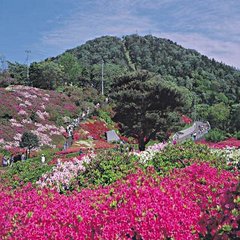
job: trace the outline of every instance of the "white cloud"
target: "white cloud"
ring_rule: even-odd
[[[168,38],[176,42],[184,47],[197,50],[198,51],[202,54],[215,59],[218,61],[223,62],[231,66],[234,66],[240,69],[240,48],[239,43],[232,42],[228,41],[224,41],[213,39],[203,36],[199,34],[193,34],[171,33],[155,33],[154,35],[158,36],[159,37]]]
[[[105,11],[92,14],[78,12],[73,16],[69,19],[65,21],[62,27],[57,29],[50,32],[45,33],[41,40],[44,45],[50,45],[56,47],[61,47],[65,48],[77,46],[77,45],[97,36],[108,35],[115,35],[120,36],[134,33],[137,31],[142,33],[150,30],[153,26],[151,20],[146,17],[134,15],[128,10],[124,11],[120,7],[116,12],[112,14],[107,14],[106,11],[108,12],[112,7],[110,5]]]

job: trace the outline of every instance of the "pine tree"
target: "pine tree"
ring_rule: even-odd
[[[191,100],[189,92],[185,89],[180,88],[168,82],[161,80],[158,76],[154,76],[145,71],[122,76],[116,80],[113,86],[111,97],[115,103],[114,111],[116,112],[114,119],[120,123],[123,131],[126,135],[138,138],[139,150],[144,150],[147,143],[156,136],[157,133],[161,131],[166,131],[171,127],[170,125],[169,118],[173,111],[181,111],[183,107],[190,106]]]

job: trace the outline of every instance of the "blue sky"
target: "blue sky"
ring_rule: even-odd
[[[120,37],[124,35],[136,33],[140,35],[151,34],[158,37],[168,38],[187,48],[195,49],[201,53],[217,60],[236,67],[240,69],[240,0],[0,0],[0,55],[2,59],[24,63],[26,62],[26,55],[25,50],[31,50],[29,57],[29,61],[39,61],[49,57],[55,56],[63,52],[68,49],[73,48],[84,43],[88,40],[105,35],[112,35]]]

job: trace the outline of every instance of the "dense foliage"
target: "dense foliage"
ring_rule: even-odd
[[[43,174],[52,169],[52,166],[50,166],[46,164],[42,164],[40,160],[40,157],[36,157],[36,158],[23,161],[20,161],[13,164],[13,166],[8,169],[1,177],[1,181],[5,183],[8,186],[10,186],[14,188],[17,187],[24,185],[30,182],[34,184],[42,175]],[[47,159],[51,158],[49,157],[51,156],[47,155]]]
[[[184,168],[194,163],[208,162],[208,164],[221,169],[227,169],[226,159],[215,154],[210,150],[207,146],[199,144],[195,144],[190,141],[183,144],[174,146],[175,145],[170,145],[166,147],[161,151],[156,153],[146,164],[153,165],[155,169],[158,173],[162,175],[169,174],[173,169],[178,168]]]
[[[205,137],[206,140],[210,142],[218,142],[222,141],[226,139],[226,133],[222,131],[217,129],[212,129],[214,130],[210,130],[210,131]]]
[[[39,140],[37,136],[38,135],[36,135],[31,132],[24,132],[19,143],[19,144],[21,148],[25,148],[28,150],[29,156],[30,154],[31,149],[38,147],[39,147]]]
[[[44,61],[46,62],[36,63],[32,63],[29,70],[30,72],[29,76],[30,78],[30,84],[35,87],[52,90],[57,88],[57,86],[63,85],[63,76],[64,74],[61,66],[51,61]]]
[[[210,104],[222,102],[235,101],[239,100],[240,96],[240,86],[239,84],[240,72],[235,69],[223,64],[207,58],[194,50],[186,49],[167,39],[163,39],[148,35],[143,37],[138,35],[130,35],[122,38],[122,40],[118,38],[106,36],[89,41],[82,45],[66,52],[73,54],[78,59],[80,64],[89,68],[93,65],[101,63],[102,58],[106,64],[115,64],[121,67],[129,70],[144,69],[153,72],[158,73],[165,78],[189,89],[195,91],[200,102]]]
[[[117,180],[122,178],[135,171],[137,164],[137,160],[136,156],[120,153],[112,150],[108,150],[92,159],[85,167],[86,168],[84,172],[78,175],[78,185],[81,187],[87,187],[100,186],[98,185],[105,186],[111,184]]]
[[[120,122],[123,132],[129,136],[135,137],[138,141],[139,147],[140,150],[144,150],[147,143],[152,139],[156,137],[157,133],[166,131],[174,126],[174,122],[170,120],[173,112],[179,112],[191,105],[191,100],[190,95],[187,91],[167,82],[161,81],[161,79],[151,75],[147,72],[139,72],[132,74],[123,76],[117,79],[113,86],[113,92],[110,96],[115,102],[114,110],[116,113],[113,120]]]

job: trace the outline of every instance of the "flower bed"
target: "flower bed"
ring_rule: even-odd
[[[229,139],[216,143],[208,142],[204,140],[199,141],[198,143],[208,145],[210,148],[223,149],[227,147],[234,147],[239,148],[240,146],[240,140],[239,140],[235,138],[229,138]]]
[[[64,157],[58,158],[60,157],[54,157],[49,163],[48,161],[48,165],[56,165],[60,162],[62,163],[67,162],[71,162],[77,159],[77,160],[81,160],[84,155],[83,154],[78,156],[66,158]]]
[[[36,183],[38,185],[42,187],[47,187],[51,189],[56,189],[58,192],[69,189],[71,185],[72,180],[81,172],[85,170],[84,164],[90,162],[91,158],[90,156],[82,156],[78,158],[75,157],[70,160],[72,161],[68,161],[62,162],[62,159],[59,159],[59,161],[55,167],[53,167],[52,171],[44,174],[41,177]]]
[[[94,142],[95,143],[94,148],[97,149],[106,149],[113,148],[116,146],[113,144],[111,144],[107,142],[102,140],[99,140]]]
[[[62,151],[57,152],[56,155],[64,155],[72,153],[76,153],[79,152],[80,148],[81,147],[71,147],[67,149]]]
[[[62,94],[57,93],[53,91],[48,91],[31,87],[21,86],[12,86],[10,90],[0,88],[0,93],[1,97],[0,102],[0,119],[2,123],[1,132],[1,137],[4,147],[18,147],[22,134],[27,131],[31,131],[39,137],[40,142],[40,146],[47,145],[51,147],[55,147],[56,142],[53,142],[54,136],[61,136],[65,131],[63,127],[56,126],[56,122],[60,120],[64,115],[73,116],[77,114],[78,110],[76,106],[72,105],[70,98]]]
[[[94,120],[94,122],[88,122],[81,124],[81,128],[88,132],[88,136],[92,137],[95,140],[101,140],[103,135],[105,134],[105,132],[109,130],[106,126],[105,123],[97,120]]]
[[[110,186],[93,190],[85,189],[70,196],[60,195],[56,192],[47,189],[37,190],[29,186],[11,193],[0,191],[0,234],[3,238],[12,239],[131,239],[175,239],[180,240],[205,238],[210,239],[237,239],[240,235],[238,228],[239,215],[237,209],[240,199],[236,196],[238,179],[233,174],[210,167],[206,164],[195,165],[174,172],[172,176],[163,178],[153,177],[154,173],[149,170],[150,174],[146,175],[142,172],[128,176],[124,181],[120,181]]]

